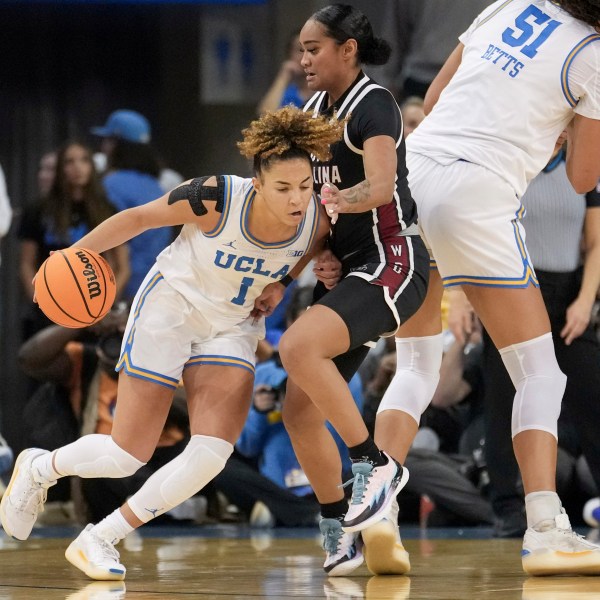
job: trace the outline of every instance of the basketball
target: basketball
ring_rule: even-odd
[[[102,256],[91,250],[74,247],[57,251],[49,256],[41,266],[36,276],[34,285],[37,303],[44,314],[55,323],[65,327],[76,328],[89,326],[103,318],[111,308],[116,294],[116,284],[114,275],[110,266]]]

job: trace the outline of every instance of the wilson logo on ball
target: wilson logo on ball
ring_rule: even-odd
[[[87,287],[90,300],[91,299],[102,294],[101,288],[96,272],[87,255],[84,251],[77,251],[76,254],[84,265],[83,275],[87,280]]]

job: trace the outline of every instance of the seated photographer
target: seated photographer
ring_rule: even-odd
[[[115,368],[128,315],[126,305],[118,305],[100,322],[87,328],[75,329],[54,325],[45,328],[30,338],[21,346],[18,356],[20,366],[27,375],[42,382],[25,406],[23,416],[25,445],[52,450],[89,433],[110,434],[117,396],[117,375]],[[187,412],[184,401],[176,399],[170,411],[155,454],[146,466],[131,477],[120,479],[92,479],[76,480],[78,485],[71,486],[68,479],[62,480],[48,491],[48,501],[65,502],[70,499],[77,500],[76,517],[86,522],[100,520],[107,511],[118,507],[139,487],[140,483],[181,451],[189,436]]]

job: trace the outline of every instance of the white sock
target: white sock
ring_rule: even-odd
[[[554,518],[561,513],[561,502],[556,492],[549,491],[531,492],[525,496],[525,503],[528,527],[541,530],[547,529],[544,525],[554,526]],[[551,521],[551,523],[540,525],[545,521]]]
[[[116,509],[115,511],[106,517],[92,528],[93,533],[114,545],[126,537],[126,535],[135,529],[128,523],[119,509]]]
[[[34,459],[31,464],[34,471],[34,479],[39,483],[47,483],[56,481],[58,478],[62,477],[54,468],[52,464],[54,452],[46,453]]]

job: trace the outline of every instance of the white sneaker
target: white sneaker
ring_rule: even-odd
[[[397,500],[394,498],[388,513],[383,519],[365,529],[361,533],[364,545],[363,552],[368,569],[375,575],[391,574],[402,575],[410,572],[410,561],[408,552],[403,548],[398,525],[398,513],[399,509]]]
[[[524,537],[522,555],[522,563],[524,571],[530,575],[579,574],[600,575],[600,546],[591,543],[573,531],[566,513],[561,508],[561,513],[554,518],[554,525],[549,522],[550,528],[543,531],[539,531],[531,527],[527,529]]]
[[[22,451],[17,458],[11,479],[0,503],[0,519],[5,532],[9,535],[19,540],[26,540],[31,533],[39,512],[43,512],[43,506],[46,500],[48,488],[56,484],[56,480],[40,484],[35,480],[31,464],[34,459],[49,452],[48,451],[36,448],[30,448]]]
[[[342,525],[345,531],[350,532],[360,531],[382,519],[388,511],[392,501],[407,482],[409,477],[409,472],[390,456],[386,453],[381,453],[388,458],[388,463],[384,465],[375,467],[371,463],[365,462],[352,464],[352,471],[354,475],[353,481],[352,497],[349,508]]]
[[[363,564],[364,559],[360,547],[361,543],[358,534],[346,533],[342,528],[341,522],[336,519],[325,518],[320,521],[319,526],[323,536],[323,547],[326,552],[326,559],[324,565],[325,572],[330,576],[342,576],[347,575]]]
[[[125,578],[126,569],[119,561],[120,556],[114,545],[95,534],[92,530],[93,525],[89,524],[69,546],[65,552],[65,556],[69,562],[82,571],[91,579],[102,580],[112,580],[119,581]]]
[[[276,522],[275,518],[268,507],[262,501],[256,501],[249,516],[249,525],[253,528],[271,528],[275,527]]]

